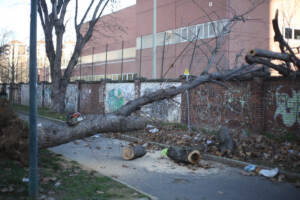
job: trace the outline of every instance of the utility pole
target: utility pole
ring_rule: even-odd
[[[37,41],[37,0],[31,0],[31,8],[30,31],[30,116],[29,123],[30,121],[29,130],[29,196],[35,200],[38,196],[38,163],[37,156],[38,158],[37,129],[37,53],[36,55],[37,49],[36,45]]]
[[[157,0],[153,0],[153,52],[152,69],[152,78],[155,79],[156,79],[156,21],[157,15],[156,17],[157,13]]]

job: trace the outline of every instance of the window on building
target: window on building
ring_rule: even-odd
[[[133,74],[128,74],[128,80],[133,80]]]
[[[285,28],[285,38],[288,39],[292,39],[292,29],[290,28]]]
[[[181,36],[181,41],[187,41],[188,39],[188,28],[187,27],[183,27],[182,29]]]
[[[204,26],[204,37],[202,38],[208,38],[209,34],[208,35],[209,29],[209,23],[205,23]]]
[[[204,24],[200,24],[198,25],[197,26],[197,33],[195,34],[198,34],[198,39],[200,39],[204,38]]]
[[[191,41],[195,40],[197,35],[196,28],[196,26],[190,26],[188,29],[188,40]]]
[[[127,74],[122,74],[122,80],[127,80]]]
[[[118,80],[118,75],[116,74],[112,74],[111,77],[112,80]]]
[[[181,29],[176,29],[172,31],[172,43],[175,44],[179,42],[180,42],[181,34]]]
[[[294,29],[294,39],[299,40],[300,40],[300,29]]]
[[[209,28],[209,31],[208,36],[210,37],[214,37],[218,35],[218,27],[216,22],[212,22],[208,24]]]

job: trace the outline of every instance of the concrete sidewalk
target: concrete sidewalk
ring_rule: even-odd
[[[78,161],[80,164],[93,169],[105,175],[110,176],[138,189],[163,200],[206,200],[210,199],[217,200],[276,200],[287,199],[292,200],[296,200],[300,199],[300,190],[288,183],[284,183],[272,182],[263,177],[251,177],[241,175],[241,170],[213,162],[202,161],[203,166],[207,164],[212,167],[208,169],[198,168],[193,170],[184,166],[179,166],[167,158],[162,158],[159,152],[148,152],[144,157],[131,161],[124,161],[122,158],[122,149],[128,142],[115,139],[105,138],[100,134],[83,140],[78,140],[49,149],[52,151],[63,155],[67,158]]]

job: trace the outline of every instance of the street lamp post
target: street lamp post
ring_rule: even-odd
[[[156,79],[156,25],[157,27],[156,23],[157,15],[156,17],[157,13],[157,0],[153,0],[153,52],[152,69],[152,78],[155,79]]]
[[[31,0],[31,9],[30,32],[30,113],[29,142],[29,196],[35,199],[38,195],[38,164],[37,155],[38,151],[37,146],[37,100],[36,102],[37,96],[37,66],[36,55],[37,25],[37,0]]]

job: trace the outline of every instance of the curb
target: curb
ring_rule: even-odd
[[[217,156],[205,153],[202,153],[202,155],[205,160],[209,160],[222,163],[228,165],[232,167],[236,167],[243,168],[248,165],[253,164],[243,161],[236,160],[224,157]],[[300,179],[300,174],[298,173],[293,172],[289,172],[285,170],[279,169],[279,172],[284,175],[288,178],[295,178]],[[132,136],[124,135],[120,135],[120,138],[126,140],[133,142],[136,142],[141,141],[143,140]],[[147,142],[147,143],[159,146],[165,148],[167,148],[171,146],[169,145],[163,144],[155,142]],[[254,164],[258,167],[264,169],[271,169],[271,167],[269,167],[261,165],[258,165]]]
[[[108,177],[117,182],[140,193],[146,196],[152,200],[158,200],[160,199],[156,197],[140,190],[122,181],[110,176],[107,176],[98,171],[96,171],[99,174],[103,176]],[[95,171],[96,170],[94,169],[89,167],[84,165],[85,164],[80,163],[77,161],[76,161],[83,170],[91,170]],[[67,161],[73,161],[73,160],[66,157],[62,155],[63,159],[65,159]],[[48,150],[52,152],[50,149]],[[53,152],[53,153],[57,154],[54,152]]]

